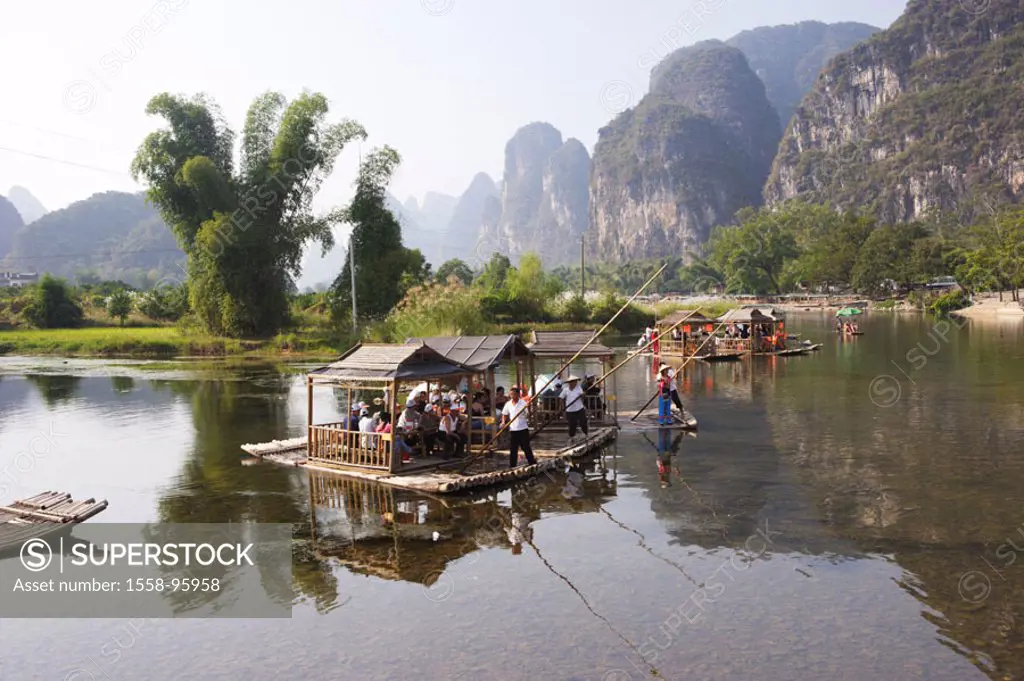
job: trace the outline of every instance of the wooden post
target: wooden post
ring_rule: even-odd
[[[400,455],[396,446],[398,436],[397,429],[397,423],[398,417],[397,410],[398,404],[386,404],[391,417],[391,453],[390,472],[396,472],[402,467],[402,460]],[[389,383],[389,401],[393,403],[397,401],[397,381],[392,379]]]
[[[618,427],[617,388],[617,378],[615,374],[612,374],[612,389],[613,393],[612,397],[613,405],[613,423]],[[607,410],[607,393],[606,395],[605,405]]]
[[[490,393],[490,415],[492,419],[497,419],[496,394],[495,396],[496,384],[495,371],[493,367],[489,367],[486,380],[489,384],[488,386]],[[485,432],[490,430],[485,422]]]

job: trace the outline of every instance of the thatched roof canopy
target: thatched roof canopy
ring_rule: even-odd
[[[756,308],[743,308],[729,311],[718,318],[718,322],[724,322],[752,324],[773,323],[777,321],[775,317],[765,313]]]
[[[418,338],[409,340],[422,342],[442,355],[447,359],[481,372],[499,365],[504,360],[514,356],[525,358],[530,350],[515,334],[505,336],[467,336]]]
[[[657,322],[657,327],[670,327],[686,319],[686,323],[700,324],[711,323],[715,321],[703,315],[702,313],[691,310],[679,310],[668,315]]]
[[[527,345],[531,354],[540,358],[572,358],[594,335],[596,331],[532,331],[532,342]],[[611,358],[614,354],[613,350],[596,340],[581,354],[580,358],[591,358],[604,359]]]
[[[310,372],[310,377],[328,382],[349,383],[364,382],[413,381],[473,374],[473,369],[445,358],[442,354],[422,343],[409,343],[404,345],[372,344],[360,344],[351,349],[335,362]]]

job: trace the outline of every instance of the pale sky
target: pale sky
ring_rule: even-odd
[[[746,28],[807,20],[864,22],[886,27],[903,11],[903,0],[636,0],[521,0],[501,3],[490,0],[249,0],[101,0],[95,2],[13,0],[5,2],[0,30],[0,63],[4,63],[3,105],[0,109],[0,194],[13,185],[24,185],[52,211],[102,190],[139,190],[127,174],[136,145],[157,123],[143,114],[146,101],[157,92],[210,93],[237,130],[252,97],[271,88],[292,97],[304,88],[325,93],[332,103],[332,118],[354,117],[370,131],[368,145],[391,144],[405,161],[391,189],[401,199],[433,190],[458,196],[480,170],[499,180],[505,143],[519,126],[543,119],[593,149],[598,131],[620,108],[644,94],[651,64],[674,48],[709,38],[725,39]],[[349,197],[358,152],[354,148],[339,162],[339,171],[324,186],[317,203],[327,207]],[[104,172],[14,153],[10,149],[112,171]]]

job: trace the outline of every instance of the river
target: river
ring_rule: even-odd
[[[693,362],[685,371],[683,400],[701,422],[697,437],[622,431],[617,443],[580,470],[447,502],[267,465],[244,465],[240,444],[301,435],[306,420],[303,368],[0,357],[0,460],[3,503],[50,488],[110,500],[109,509],[91,522],[281,522],[293,524],[295,606],[289,620],[1,620],[0,679],[51,681],[213,679],[416,679],[678,679],[1024,679],[1024,554],[1024,326],[1012,323],[959,325],[914,315],[870,314],[860,321],[864,336],[843,340],[831,333],[827,316],[792,314],[788,327],[825,344],[815,355],[714,365]],[[619,372],[619,413],[637,409],[653,391],[651,359],[637,359]],[[530,523],[526,542],[514,548],[506,532],[512,501]],[[318,420],[339,407],[331,392],[317,395]]]

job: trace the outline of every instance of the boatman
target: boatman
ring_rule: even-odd
[[[572,375],[567,378],[567,385],[562,391],[560,396],[564,401],[569,433],[570,443],[574,439],[578,428],[582,431],[585,437],[589,435],[583,390],[579,384],[579,377]]]
[[[661,368],[658,384],[658,409],[659,425],[665,426],[672,425],[672,420],[671,407],[672,403],[671,396],[671,389],[672,381],[669,375],[670,368],[667,365]]]
[[[671,397],[672,401],[678,409],[682,418],[683,413],[683,406],[678,391],[677,387],[676,372],[668,366],[668,377],[670,382],[671,392]]]
[[[519,387],[511,387],[510,392],[510,398],[502,410],[502,428],[506,423],[510,423],[510,449],[509,468],[517,467],[519,451],[521,447],[529,464],[533,466],[536,462],[530,442],[530,436],[526,414],[527,402],[521,400],[521,393]]]

